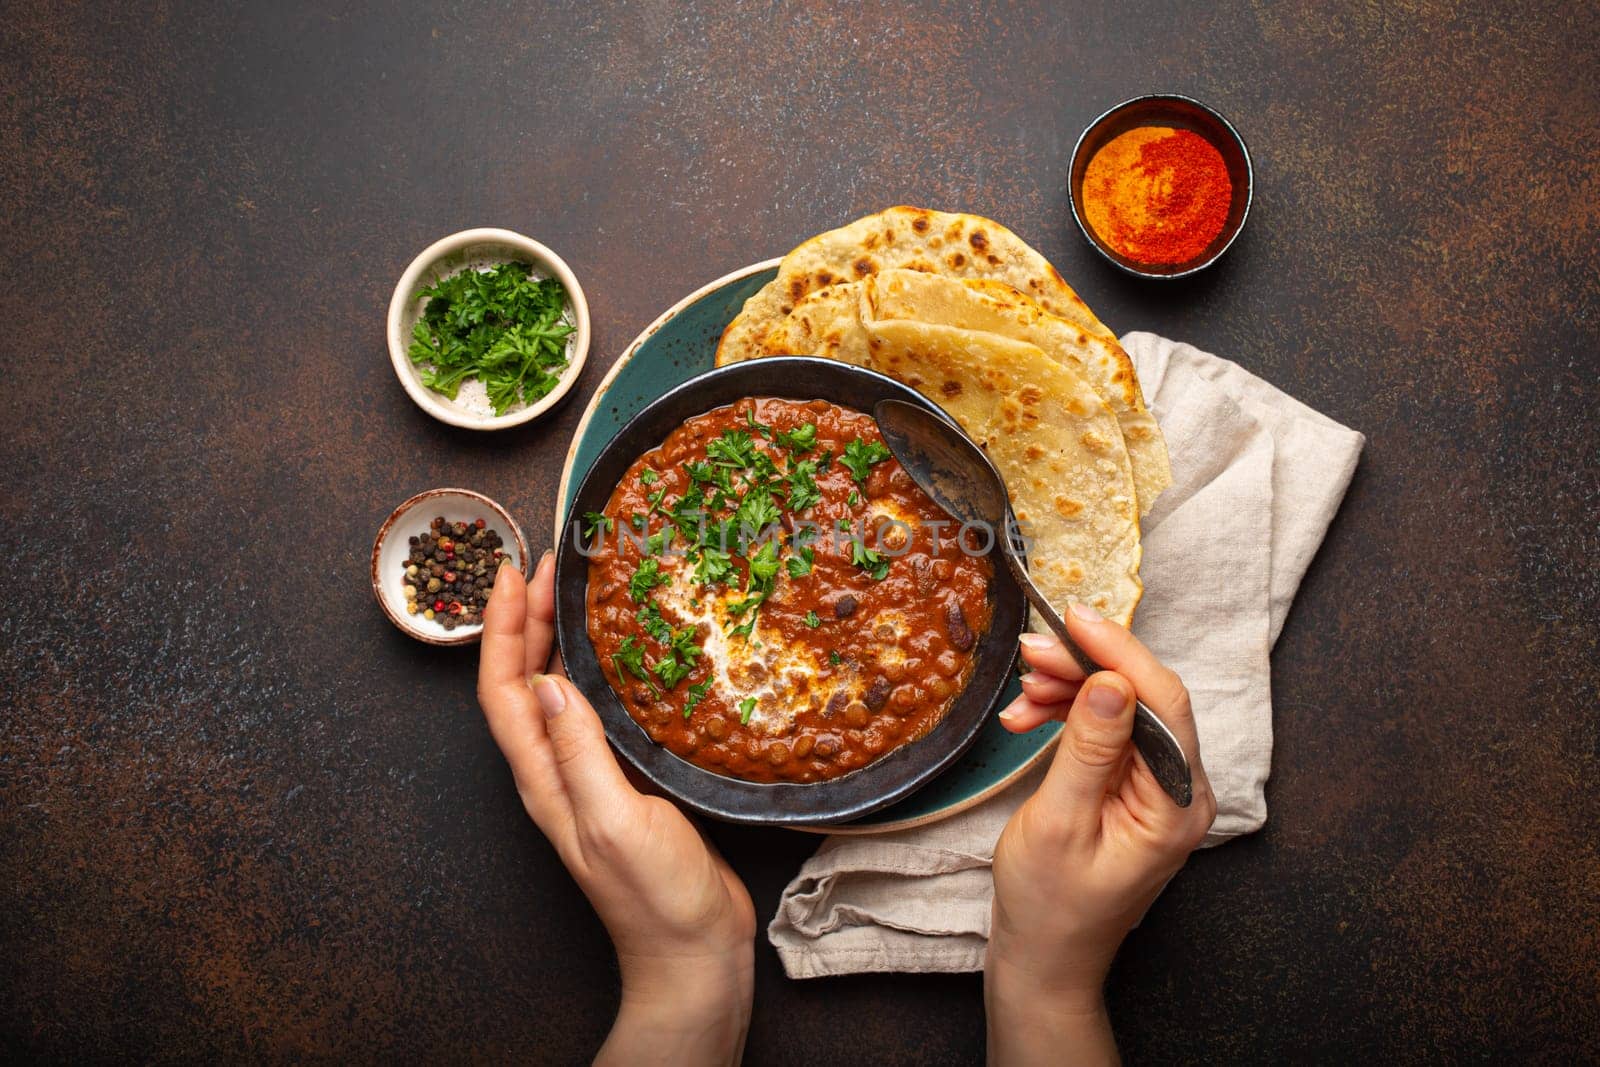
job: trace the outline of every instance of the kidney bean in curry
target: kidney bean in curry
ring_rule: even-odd
[[[601,514],[584,516],[590,555],[587,592],[588,630],[603,671],[630,714],[653,740],[704,769],[745,780],[815,782],[846,774],[931,731],[969,680],[977,644],[989,626],[990,561],[962,553],[955,523],[914,484],[889,453],[871,416],[822,401],[749,398],[688,420],[629,468]]]

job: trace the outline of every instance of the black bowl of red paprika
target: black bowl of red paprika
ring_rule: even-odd
[[[994,566],[987,590],[989,625],[977,638],[970,675],[944,715],[925,735],[902,744],[843,776],[808,782],[746,780],[700,767],[656,743],[623,704],[602,669],[588,625],[590,561],[593,532],[584,532],[584,516],[601,512],[636,460],[694,417],[752,397],[824,402],[867,413],[878,400],[893,398],[938,411],[916,391],[886,376],[841,362],[809,357],[771,357],[728,365],[691,378],[645,407],[601,450],[574,498],[556,550],[556,628],[559,647],[568,676],[596,707],[612,746],[660,789],[696,812],[731,822],[760,825],[831,825],[856,819],[909,796],[955,763],[970,746],[1001,698],[1016,663],[1018,640],[1026,621],[1026,602],[1006,567]]]
[[[1178,95],[1151,95],[1135,98],[1110,109],[1089,125],[1074,147],[1069,174],[1069,192],[1075,220],[1092,247],[1117,268],[1140,278],[1173,279],[1190,276],[1217,261],[1242,232],[1253,198],[1253,172],[1246,144],[1235,128],[1219,114],[1198,101]]]

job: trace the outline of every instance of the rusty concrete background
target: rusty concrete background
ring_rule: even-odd
[[[1600,347],[1600,16],[1593,4],[1296,4],[853,7],[639,4],[16,3],[0,21],[0,320],[7,594],[0,609],[0,1054],[65,1060],[583,1059],[599,1045],[615,1002],[615,970],[602,929],[522,812],[473,702],[473,652],[429,650],[391,629],[366,588],[370,536],[396,501],[433,484],[467,484],[508,503],[533,535],[549,529],[557,465],[585,400],[629,338],[691,287],[855,216],[901,201],[993,215],[1040,247],[1114,329],[1154,329],[1229,356],[1371,438],[1365,459],[1275,652],[1276,759],[1264,832],[1195,859],[1121,953],[1108,995],[1130,1061],[1537,1059],[1593,1057],[1600,1018],[1597,486]],[[468,225],[502,225],[540,237],[570,260],[592,301],[595,347],[573,404],[531,429],[482,438],[430,421],[399,390],[383,348],[383,313],[397,274],[429,240]],[[1087,120],[1120,98],[1162,89],[1195,94],[1232,118],[1252,145],[1260,187],[1248,231],[1220,267],[1187,284],[1141,285],[1099,263],[1071,226],[1065,188],[1069,148]],[[792,984],[761,945],[751,1063],[972,1061],[984,1041],[978,978],[873,976]],[[814,841],[792,833],[713,829],[765,914]]]

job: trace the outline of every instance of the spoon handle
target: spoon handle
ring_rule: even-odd
[[[1186,758],[1176,737],[1161,719],[1140,700],[1136,700],[1133,736],[1135,746],[1161,787],[1179,807],[1187,807],[1192,801],[1192,775]],[[1071,637],[1063,619],[1050,604],[1028,574],[1008,545],[1004,545],[1001,554],[1030,602],[1087,676],[1102,669]]]

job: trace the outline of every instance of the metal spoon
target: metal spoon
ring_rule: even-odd
[[[984,524],[994,532],[994,543],[1033,607],[1049,626],[1087,676],[1101,669],[1069,635],[1066,625],[1026,572],[1022,555],[1011,536],[1015,529],[1005,484],[983,451],[955,424],[921,406],[888,398],[874,405],[874,416],[891,451],[915,482],[960,523]],[[1192,776],[1187,760],[1174,733],[1141,701],[1136,702],[1133,742],[1162,788],[1182,808],[1192,802]]]

